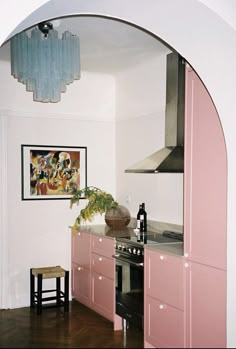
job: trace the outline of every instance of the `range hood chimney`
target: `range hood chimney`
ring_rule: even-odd
[[[167,55],[166,78],[166,100],[165,123],[165,147],[157,151],[124,171],[127,173],[156,173],[160,172],[173,173],[184,173],[184,115],[185,93],[185,63],[182,57],[178,53],[174,52]]]

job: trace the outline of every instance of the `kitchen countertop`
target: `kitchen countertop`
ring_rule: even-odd
[[[154,250],[154,251],[166,253],[177,256],[183,257],[184,253],[183,247],[183,242],[176,242],[178,243],[162,244],[154,244],[143,247],[146,249]]]
[[[134,232],[134,228],[129,226],[121,229],[112,229],[105,224],[100,224],[102,225],[81,225],[78,231],[85,232],[87,232],[91,234],[102,236],[114,239],[116,238],[125,237],[129,237],[136,236]],[[179,256],[183,256],[184,252],[183,251],[183,242],[178,242],[174,243],[164,243],[162,244],[154,243],[151,245],[144,245],[144,249],[149,249],[166,253]]]
[[[99,235],[107,237],[115,238],[122,237],[126,237],[135,236],[134,232],[132,227],[127,227],[120,229],[113,229],[106,225],[106,224],[103,224],[99,225],[81,225],[78,231],[91,233],[92,234]]]

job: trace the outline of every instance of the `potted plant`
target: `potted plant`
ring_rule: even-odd
[[[127,208],[123,206],[118,204],[115,200],[112,195],[104,191],[99,188],[93,186],[89,186],[79,190],[75,190],[70,200],[70,205],[71,209],[74,204],[79,205],[81,199],[87,199],[88,201],[87,205],[82,209],[76,219],[72,228],[73,232],[77,231],[77,230],[81,223],[88,221],[92,221],[95,215],[105,213],[105,220],[106,224],[112,228],[121,228],[129,224],[130,220],[130,214]]]

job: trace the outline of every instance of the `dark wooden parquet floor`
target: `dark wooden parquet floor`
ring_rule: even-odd
[[[62,308],[52,308],[43,310],[42,315],[37,315],[35,310],[28,307],[24,308],[0,311],[0,348],[143,348],[143,332],[135,328],[130,325],[125,335],[123,331],[113,331],[113,323],[104,318],[75,300],[70,301],[69,313],[64,313]]]

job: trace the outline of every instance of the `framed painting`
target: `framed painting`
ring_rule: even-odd
[[[75,146],[30,145],[26,144],[21,144],[21,158],[22,190],[22,200],[33,200],[66,199],[70,199],[74,189],[81,189],[87,186],[87,147]]]

